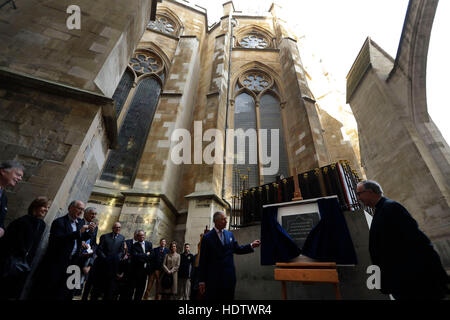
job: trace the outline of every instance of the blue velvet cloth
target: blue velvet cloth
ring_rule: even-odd
[[[333,262],[340,264],[357,264],[357,259],[353,244],[345,219],[341,210],[337,199],[333,198],[331,199],[319,199],[318,202],[319,211],[321,218],[318,224],[314,226],[307,238],[302,249],[298,248],[294,241],[277,221],[278,207],[272,207],[264,208],[261,223],[261,265],[273,265],[277,262],[287,262],[301,254],[320,261]]]
[[[318,206],[321,219],[317,225],[312,229],[307,238],[302,249],[302,254],[319,261],[334,262],[338,264],[357,264],[357,259],[356,254],[350,234],[343,214],[337,199],[334,198],[330,199],[318,199]]]
[[[261,221],[261,265],[273,265],[277,262],[286,262],[298,256],[301,252],[301,251],[290,236],[277,221],[277,217],[278,207],[269,207],[263,209],[263,213]]]

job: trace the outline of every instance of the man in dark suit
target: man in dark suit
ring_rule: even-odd
[[[79,266],[82,272],[82,277],[81,281],[82,287],[84,287],[82,300],[86,300],[89,294],[92,287],[92,277],[89,277],[96,255],[95,253],[98,245],[97,245],[96,241],[98,230],[98,224],[96,219],[97,213],[97,209],[93,207],[89,207],[85,209],[83,217],[84,224],[89,225],[93,225],[94,227],[93,231],[87,230],[90,236],[87,240],[82,242],[81,247],[79,261]]]
[[[233,235],[230,231],[224,229],[227,223],[225,212],[214,212],[213,221],[215,225],[213,229],[203,236],[201,243],[199,269],[199,289],[201,294],[205,294],[205,299],[210,300],[233,300],[236,282],[235,268],[233,254],[245,254],[253,252],[253,248],[259,247],[261,240],[256,240],[251,243],[244,246],[239,246]]]
[[[160,277],[161,275],[162,265],[164,261],[165,255],[169,253],[169,251],[166,247],[166,239],[162,238],[160,241],[160,247],[154,248],[152,253],[152,257],[149,269],[149,274],[147,286],[143,299],[145,300],[149,298],[150,292],[154,282],[155,282],[155,300],[158,300],[158,294]]]
[[[129,250],[130,254],[129,277],[129,284],[130,292],[128,298],[136,301],[140,301],[144,293],[145,288],[147,280],[148,268],[150,268],[152,249],[152,243],[148,241],[145,241],[145,232],[142,230],[136,230],[135,235],[135,239],[133,239],[133,243],[130,243],[131,246]]]
[[[38,299],[61,300],[71,300],[73,297],[73,290],[68,289],[66,281],[68,277],[67,270],[68,266],[73,265],[78,265],[79,251],[81,247],[81,241],[89,239],[89,234],[86,230],[93,231],[93,226],[85,225],[83,220],[80,217],[84,210],[85,205],[82,201],[76,200],[71,202],[68,208],[68,214],[56,219],[52,222],[47,250],[36,272],[36,279],[33,297]]]
[[[100,237],[100,242],[97,248],[96,254],[97,254],[94,278],[94,287],[91,296],[91,300],[97,300],[99,295],[103,292],[104,294],[104,300],[113,300],[113,299],[117,293],[117,282],[123,275],[120,271],[120,263],[124,256],[125,252],[125,240],[124,236],[120,234],[121,225],[118,221],[113,225],[111,233],[105,234]]]
[[[448,278],[438,255],[427,236],[419,229],[416,221],[401,204],[382,196],[383,192],[380,185],[376,181],[366,180],[357,184],[356,195],[363,204],[376,209],[375,210],[369,233],[369,247],[372,263],[380,268],[381,292],[385,294],[391,294],[394,299],[442,299],[445,295]]]
[[[190,251],[190,244],[185,242],[184,247],[184,251],[180,255],[181,260],[180,261],[180,266],[178,272],[178,293],[180,297],[180,300],[189,300],[191,291],[191,281],[190,281],[194,264],[194,255]]]
[[[14,187],[18,182],[22,180],[24,168],[22,165],[17,162],[13,161],[5,161],[0,164],[0,238],[2,238],[5,232],[4,223],[5,217],[7,213],[7,204],[6,187]]]

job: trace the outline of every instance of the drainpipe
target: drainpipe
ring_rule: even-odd
[[[227,142],[227,134],[226,134],[228,127],[228,113],[230,101],[231,66],[231,59],[233,43],[233,31],[232,14],[232,10],[230,10],[229,17],[229,24],[228,29],[230,33],[229,44],[228,72],[227,87],[226,111],[225,120],[225,132],[224,145],[223,166],[222,189],[222,199],[230,208],[230,225],[231,225],[233,214],[233,210],[232,206],[225,198],[225,184],[226,166],[226,162],[227,148],[226,150]]]

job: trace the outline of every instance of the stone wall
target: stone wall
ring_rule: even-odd
[[[0,66],[28,74],[33,76],[105,95],[111,97],[131,56],[150,18],[152,0],[137,0],[132,4],[119,0],[98,1],[80,0],[75,3],[81,8],[81,22],[80,29],[69,30],[66,24],[69,15],[66,11],[68,7],[74,3],[70,0],[16,0],[17,10],[7,5],[0,12],[0,20],[4,26],[0,32],[1,42],[10,44],[0,47]]]
[[[399,51],[395,60],[386,53],[371,39],[367,39],[348,76],[348,99],[358,124],[362,163],[368,178],[380,182],[386,196],[402,203],[417,221],[420,227],[431,240],[440,255],[445,268],[450,272],[450,180],[449,176],[450,158],[450,149],[447,144],[426,112],[425,86],[423,81],[426,71],[426,53],[432,21],[437,2],[431,1],[411,0],[400,43]]]
[[[6,218],[6,222],[23,215],[33,199],[38,196],[46,196],[54,201],[46,218],[48,223],[65,212],[70,201],[76,199],[86,201],[90,194],[93,184],[103,165],[110,142],[103,117],[103,107],[112,110],[112,101],[99,97],[84,96],[80,98],[75,96],[84,94],[72,89],[62,89],[48,82],[15,74],[3,72],[1,86],[0,119],[3,133],[0,138],[1,160],[16,159],[25,166],[24,178],[12,192],[9,198],[9,213]]]

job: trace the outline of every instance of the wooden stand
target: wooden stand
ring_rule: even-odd
[[[294,194],[292,200],[292,201],[296,201],[303,200],[300,188],[299,186],[298,175],[296,172],[293,177],[294,181],[294,189],[295,187]]]
[[[332,262],[328,263],[312,262],[304,263],[276,263],[276,269],[274,269],[274,279],[282,282],[282,296],[283,300],[287,299],[286,281],[292,281],[312,284],[316,282],[326,283],[330,283],[334,284],[336,299],[341,300],[340,291],[338,285],[339,282],[338,275],[336,268],[336,263]]]

